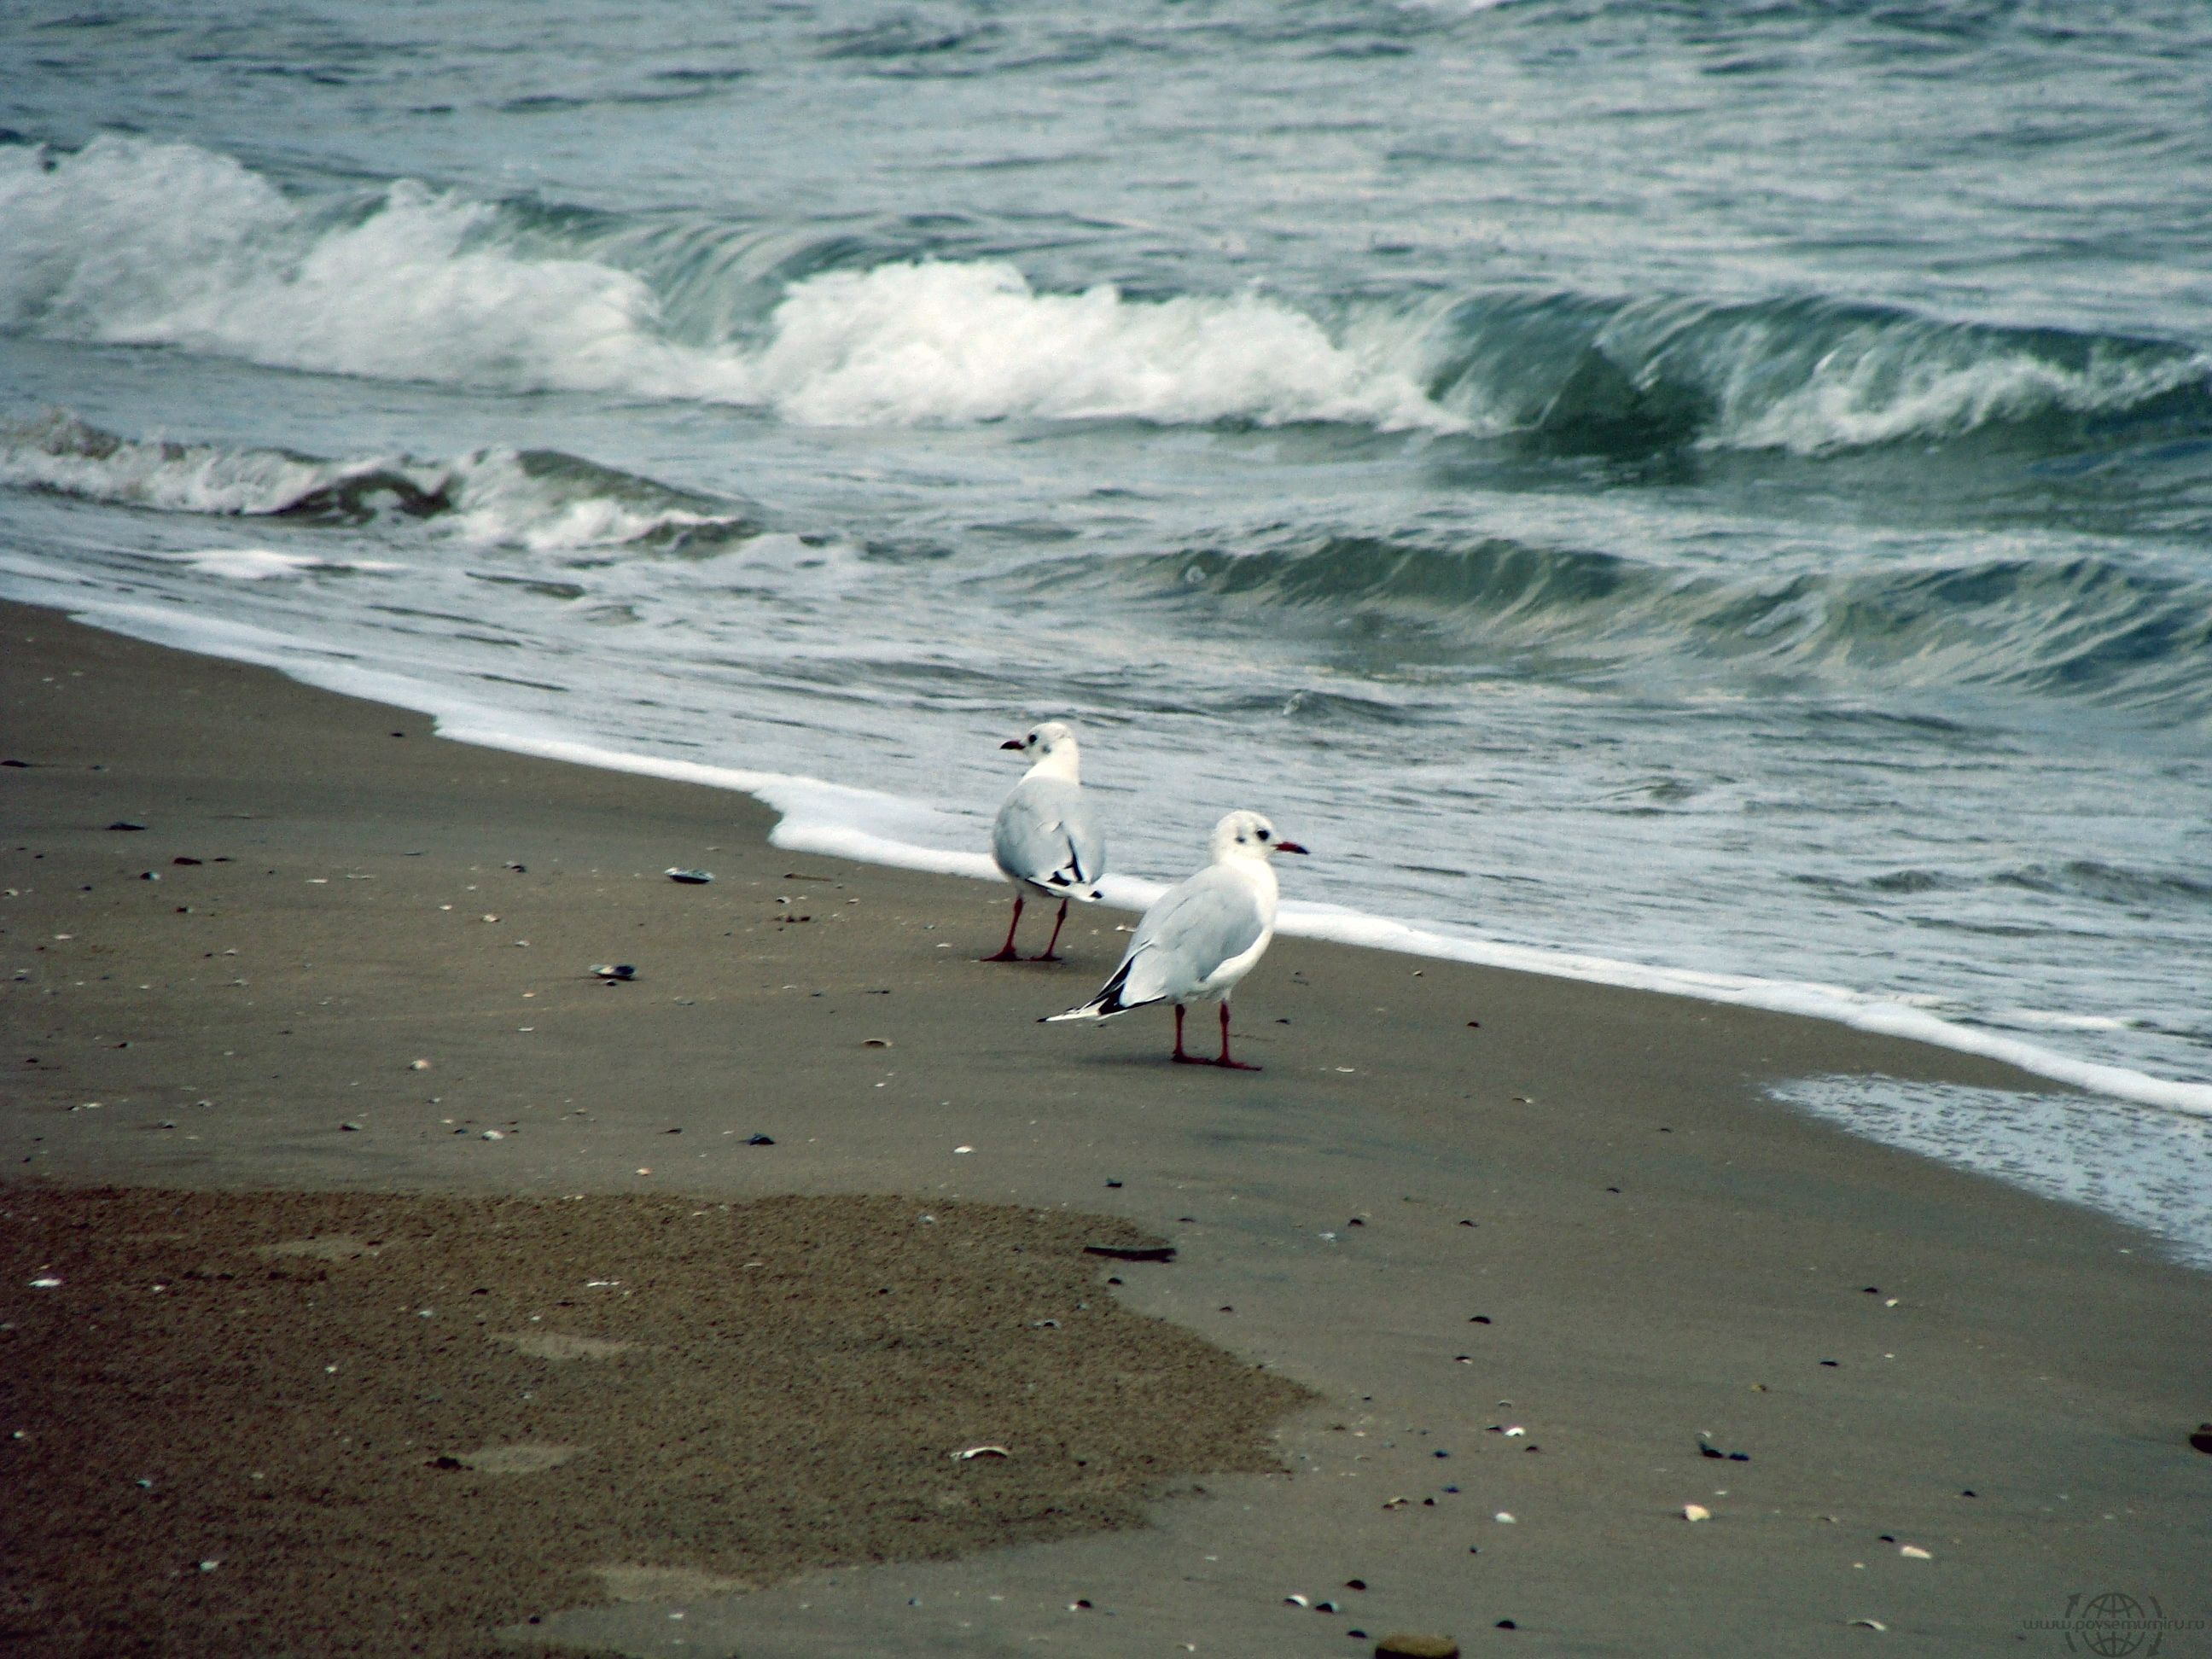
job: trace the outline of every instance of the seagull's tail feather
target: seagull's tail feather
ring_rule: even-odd
[[[1038,1023],[1056,1023],[1084,1019],[1101,1020],[1161,999],[1152,998],[1125,1002],[1122,998],[1135,957],[1125,960],[1089,1002],[1056,1015],[1045,1017]]]

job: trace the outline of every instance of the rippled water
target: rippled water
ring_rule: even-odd
[[[1122,872],[1180,874],[1219,811],[1256,804],[1319,852],[1293,896],[1734,995],[1757,979],[1859,1011],[1897,1004],[2119,1097],[2212,1110],[2212,17],[2185,4],[1103,3],[1075,10],[1007,1],[964,5],[205,8],[0,17],[0,592],[434,707],[476,731],[864,787],[805,802],[915,848],[974,849],[1007,778],[996,741],[1044,714],[1077,720]]]

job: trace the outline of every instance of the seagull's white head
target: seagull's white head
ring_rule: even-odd
[[[1034,767],[1048,765],[1052,771],[1073,780],[1077,775],[1080,753],[1073,727],[1060,720],[1047,720],[1034,726],[1021,738],[1004,741],[1000,748],[1024,752]]]
[[[1227,814],[1218,823],[1210,837],[1209,850],[1213,862],[1239,857],[1265,860],[1278,853],[1308,854],[1307,848],[1281,836],[1269,820],[1258,811],[1242,810]]]

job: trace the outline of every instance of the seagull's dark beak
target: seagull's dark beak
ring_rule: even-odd
[[[1285,840],[1279,840],[1275,844],[1275,850],[1279,853],[1289,853],[1304,855],[1309,854],[1309,849],[1298,843]]]
[[[1018,739],[1005,740],[999,747],[1002,750],[1019,750],[1024,747],[1024,741]]]

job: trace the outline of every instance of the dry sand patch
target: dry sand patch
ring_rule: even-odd
[[[551,1610],[681,1586],[757,1586],[810,1565],[931,1556],[1136,1523],[1145,1501],[1196,1472],[1275,1468],[1268,1424],[1308,1398],[1299,1387],[1114,1301],[1088,1241],[1137,1237],[1121,1221],[976,1205],[877,1198],[788,1198],[738,1205],[634,1196],[542,1200],[82,1189],[0,1187],[0,1646],[25,1656],[494,1652],[494,1630]],[[957,1456],[981,1442],[1012,1449],[1006,1459]]]

